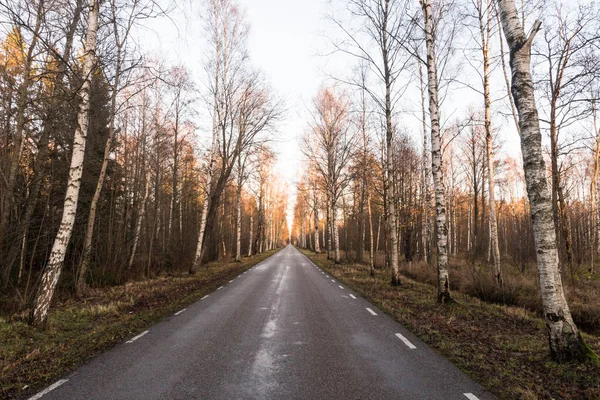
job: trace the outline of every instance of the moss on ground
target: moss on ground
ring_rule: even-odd
[[[600,399],[600,365],[591,362],[563,364],[552,362],[550,358],[544,321],[531,312],[521,308],[487,303],[479,299],[456,292],[452,294],[457,303],[442,306],[436,302],[436,287],[429,284],[421,283],[403,277],[399,287],[390,286],[390,272],[378,270],[375,277],[370,277],[368,267],[361,265],[338,265],[326,259],[326,255],[302,251],[316,263],[398,321],[500,399]],[[600,337],[582,334],[586,342],[597,354],[600,349]]]
[[[50,312],[47,326],[40,328],[32,327],[26,323],[26,312],[10,321],[0,320],[0,396],[7,399],[20,397],[33,392],[66,374],[93,357],[143,330],[183,307],[197,300],[274,253],[271,251],[239,262],[216,262],[199,269],[195,275],[184,274],[128,283],[124,285],[94,290],[84,299],[71,299],[53,306]]]

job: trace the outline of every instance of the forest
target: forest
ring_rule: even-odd
[[[130,34],[139,23],[168,14],[170,5],[149,0],[121,1],[19,1],[3,3],[0,10],[6,32],[2,40],[0,83],[2,93],[0,162],[2,174],[0,237],[2,281],[2,311],[6,316],[31,306],[31,323],[43,324],[56,289],[82,297],[91,288],[122,284],[128,280],[181,271],[192,273],[207,261],[233,256],[237,260],[279,246],[287,235],[285,222],[286,186],[272,168],[274,157],[270,142],[283,108],[274,91],[248,59],[246,45],[248,27],[234,7],[222,8],[218,1],[208,5],[217,13],[206,19],[205,32],[215,51],[207,56],[204,68],[212,78],[209,87],[201,88],[193,82],[186,66],[171,65],[146,53]],[[213,131],[203,134],[213,139],[200,141],[194,114],[208,103],[213,110]],[[221,34],[227,29],[232,29],[229,38]]]
[[[290,243],[371,301],[420,333],[420,337],[455,362],[431,337],[449,335],[443,326],[420,332],[418,317],[399,317],[411,296],[437,318],[449,318],[475,303],[502,307],[497,322],[541,321],[533,336],[545,343],[535,363],[529,359],[536,384],[512,398],[595,398],[600,395],[600,358],[600,213],[598,209],[600,156],[600,7],[595,1],[473,0],[335,0],[321,17],[327,47],[318,56],[343,66],[323,73],[304,109],[293,109],[250,52],[252,1],[208,0],[198,2],[147,0],[0,0],[0,325],[0,340],[8,345],[0,352],[1,394],[11,399],[72,369],[180,305],[188,304]],[[148,32],[195,7],[199,9],[192,23],[200,26],[202,46],[201,65],[175,61],[152,50]],[[560,382],[572,364],[577,388],[552,388],[546,397],[539,394],[539,374],[550,366]],[[300,161],[292,181],[284,176],[278,159],[285,140],[294,142]],[[85,339],[87,347],[67,357],[61,370],[50,365],[56,350]],[[501,398],[510,398],[499,383],[477,375],[472,364],[461,368]],[[105,331],[94,332],[101,345],[74,334],[106,323]],[[302,116],[302,126],[293,133],[285,123],[294,113]],[[127,314],[145,311],[137,320]]]

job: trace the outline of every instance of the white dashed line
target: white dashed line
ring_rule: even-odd
[[[29,398],[28,400],[37,400],[39,399],[46,394],[57,388],[68,381],[68,379],[61,379],[35,395]]]
[[[403,341],[405,345],[411,349],[416,349],[416,346],[415,346],[405,337],[401,334],[399,333],[394,334],[402,341]]]
[[[187,308],[185,308],[179,311],[174,314],[175,316],[179,315],[187,310]]]
[[[329,275],[326,275],[327,278],[329,278]]]
[[[147,330],[134,337],[125,343],[131,343],[137,340],[145,335],[150,331]]]
[[[478,397],[471,393],[464,393],[464,397],[465,396],[470,400],[479,400]]]
[[[221,286],[216,289],[219,290],[223,288],[223,286]]]
[[[356,298],[353,294],[349,294],[349,295],[352,299],[356,299]]]
[[[233,281],[233,279],[228,282],[230,283],[234,282]]]
[[[344,289],[344,287],[340,285],[338,285],[340,289]]]
[[[373,309],[368,308],[365,309],[370,313],[375,316],[378,314],[376,313],[372,310]]]
[[[208,294],[204,296],[200,299],[203,300],[205,299],[210,296]]]

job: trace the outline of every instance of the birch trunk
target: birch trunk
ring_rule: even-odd
[[[97,208],[98,203],[105,179],[113,139],[115,131],[115,120],[117,95],[120,82],[122,42],[117,38],[117,51],[114,81],[111,96],[109,134],[105,145],[101,170],[90,206],[90,211],[85,234],[83,250],[76,283],[76,292],[79,297],[87,290],[86,277],[91,259],[91,251]],[[113,5],[113,28],[116,34],[118,28],[115,15],[114,4]]]
[[[237,205],[236,231],[236,252],[235,261],[241,262],[241,234],[242,212],[242,186],[241,179],[238,180],[237,197],[236,201]]]
[[[430,0],[420,0],[424,18],[425,34],[427,53],[427,70],[431,135],[432,155],[432,172],[434,183],[436,212],[437,272],[438,277],[437,292],[438,302],[445,303],[452,300],[450,292],[448,269],[448,259],[447,248],[448,234],[446,220],[446,209],[445,188],[442,167],[442,152],[439,117],[438,84],[437,69],[435,51],[435,38],[433,30],[433,20]]]
[[[393,194],[393,159],[392,161],[393,146],[392,105],[391,101],[392,73],[390,69],[389,41],[387,24],[389,15],[389,0],[385,1],[384,19],[382,33],[382,45],[385,87],[386,88],[385,101],[386,135],[386,167],[387,172],[385,185],[387,189],[388,221],[390,260],[390,265],[392,269],[392,276],[391,283],[394,287],[400,284],[399,262],[398,255],[398,238],[396,230],[396,215]]]
[[[430,186],[431,179],[430,158],[429,154],[430,154],[427,136],[426,109],[425,106],[425,93],[423,76],[421,62],[419,62],[418,66],[420,87],[422,115],[423,145],[423,162],[422,166],[423,170],[423,192],[424,198],[423,203],[422,226],[422,249],[423,261],[427,264],[429,261],[429,248],[431,227],[430,212],[430,205],[432,201]]]
[[[370,275],[374,277],[374,236],[372,216],[371,199],[371,194],[369,189],[367,187],[367,204],[369,221],[370,241],[369,246],[370,244],[369,251],[369,257]]]
[[[251,257],[252,255],[252,244],[253,226],[253,215],[251,215],[250,218],[249,237],[248,253],[248,257]]]
[[[144,177],[144,196],[142,202],[140,211],[136,222],[134,234],[134,240],[130,256],[128,263],[128,269],[131,269],[134,261],[137,248],[141,231],[141,227],[142,223],[146,210],[146,206],[147,200],[149,196],[149,187],[147,177]]]
[[[331,219],[331,227],[333,236],[334,252],[334,259],[336,264],[340,264],[340,253],[339,234],[337,221],[337,217],[336,204],[334,203],[332,204]]]
[[[510,65],[512,72],[512,93],[518,113],[521,136],[521,145],[527,190],[535,239],[540,288],[545,319],[548,333],[551,356],[555,361],[562,362],[573,360],[582,360],[586,358],[585,348],[577,328],[573,321],[565,296],[560,273],[555,229],[553,221],[551,196],[546,177],[546,168],[542,151],[542,141],[531,73],[531,44],[541,24],[538,20],[527,38],[519,20],[514,0],[498,0],[503,28],[510,51]]]
[[[495,184],[494,165],[493,142],[491,122],[490,80],[489,61],[489,45],[491,37],[491,0],[487,0],[484,8],[480,2],[479,13],[479,20],[483,62],[484,116],[484,121],[486,136],[486,154],[488,175],[489,217],[489,250],[488,255],[492,253],[494,264],[494,277],[497,286],[502,288],[503,282],[498,237],[497,211],[495,204]],[[487,18],[482,14],[487,12]]]
[[[78,123],[75,133],[71,163],[61,223],[50,254],[49,262],[42,276],[40,286],[35,298],[30,320],[33,325],[40,325],[46,322],[48,313],[55,289],[60,277],[67,249],[72,233],[76,213],[80,187],[89,121],[90,98],[91,76],[94,68],[99,11],[99,0],[91,0],[89,6],[90,7],[84,53],[84,63],[82,73],[84,80],[79,94],[81,98],[78,113]]]
[[[321,252],[320,250],[319,235],[319,224],[318,211],[318,207],[314,207],[313,214],[314,212],[314,226],[315,246],[315,251],[317,254]]]
[[[591,209],[592,236],[591,255],[590,272],[594,274],[594,262],[596,253],[598,249],[597,246],[598,240],[600,236],[600,226],[596,209],[596,185],[597,183],[600,164],[600,131],[598,130],[596,109],[595,105],[595,101],[592,101],[592,112],[594,132],[596,136],[596,144],[593,174],[590,185]]]

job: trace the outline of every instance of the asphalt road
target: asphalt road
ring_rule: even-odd
[[[33,399],[298,399],[490,399],[494,398],[459,370],[374,306],[322,271],[293,247],[289,246],[209,295],[137,336],[94,359],[68,376],[36,395]]]

